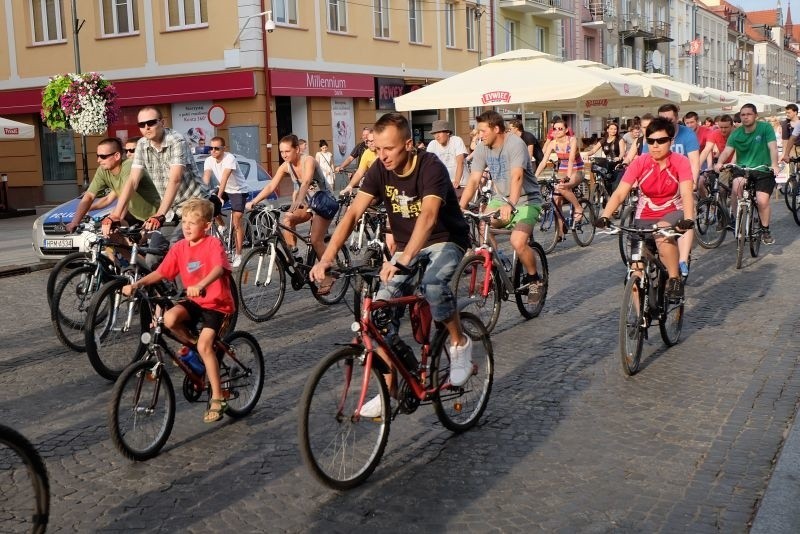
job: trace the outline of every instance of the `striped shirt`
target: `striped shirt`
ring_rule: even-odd
[[[188,142],[182,134],[174,130],[165,128],[162,142],[160,148],[156,148],[144,137],[138,141],[132,167],[145,169],[163,199],[169,180],[169,172],[172,165],[179,165],[183,167],[182,179],[175,197],[172,207],[179,216],[180,208],[184,202],[193,197],[208,198],[210,194],[197,172]]]

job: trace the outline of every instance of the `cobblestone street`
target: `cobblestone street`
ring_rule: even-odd
[[[51,532],[123,531],[202,532],[484,532],[488,531],[629,532],[747,532],[800,399],[800,305],[797,298],[798,230],[781,201],[773,201],[773,245],[735,271],[735,245],[730,235],[718,250],[695,248],[681,343],[667,350],[655,326],[646,342],[642,370],[630,379],[621,374],[618,354],[618,318],[624,270],[614,237],[597,236],[591,246],[581,250],[570,238],[548,257],[551,277],[545,310],[539,318],[524,322],[513,302],[505,302],[494,334],[495,380],[489,405],[478,427],[458,436],[442,427],[429,405],[393,421],[384,459],[364,485],[346,493],[336,493],[317,484],[301,462],[297,444],[297,405],[309,370],[319,358],[349,339],[350,314],[345,306],[320,307],[306,289],[288,295],[274,319],[257,325],[241,314],[238,328],[255,334],[264,351],[268,374],[262,398],[251,416],[211,426],[202,423],[203,404],[190,404],[177,392],[178,411],[174,430],[161,455],[145,463],[129,463],[112,446],[105,418],[112,385],[95,374],[85,357],[59,345],[50,324],[45,292],[46,270],[0,280],[0,419],[34,441],[48,465],[52,489]]]

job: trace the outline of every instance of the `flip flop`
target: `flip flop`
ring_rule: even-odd
[[[208,407],[204,414],[204,418],[203,419],[205,423],[213,423],[218,421],[222,419],[224,413],[227,409],[227,402],[223,399],[210,399],[208,403]],[[214,403],[218,404],[219,408],[211,408],[211,405]]]
[[[325,296],[330,294],[333,285],[335,281],[331,278],[326,278],[326,281],[329,280],[329,283],[323,283],[318,285],[317,290],[317,295],[321,296]]]

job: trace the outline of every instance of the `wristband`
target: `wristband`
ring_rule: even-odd
[[[109,225],[111,229],[115,229],[119,227],[120,227],[120,221],[116,220],[115,220],[109,215],[105,217],[102,219],[101,224],[103,226]]]
[[[166,217],[163,215],[156,215],[148,218],[147,221],[149,223],[156,229],[160,228],[164,223],[166,221]]]

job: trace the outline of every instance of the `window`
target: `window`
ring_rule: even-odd
[[[595,41],[594,37],[588,36],[584,38],[584,59],[590,60],[594,60]]]
[[[423,43],[422,34],[422,12],[420,3],[420,0],[408,0],[409,24],[409,41],[413,43]]]
[[[287,24],[297,24],[297,0],[273,0],[272,7],[273,5],[273,14],[275,22]]]
[[[506,51],[516,50],[517,34],[517,22],[508,20],[506,23]]]
[[[477,50],[477,40],[476,36],[477,30],[477,11],[475,6],[466,6],[466,41],[468,50]]]
[[[456,42],[455,37],[455,5],[451,3],[447,3],[445,6],[445,18],[446,40],[446,47],[455,47]]]
[[[168,12],[168,28],[175,28],[192,27],[206,25],[208,21],[207,6],[207,0],[168,0],[167,4]]]
[[[62,16],[62,6],[61,0],[30,0],[31,12],[31,19],[33,27],[33,43],[44,43],[54,41],[62,41],[65,37],[64,22]]]
[[[536,26],[536,50],[543,52],[547,52],[547,29],[543,27]]]
[[[389,38],[389,0],[373,0],[374,4],[374,36],[380,38]]]
[[[111,35],[130,34],[138,31],[138,15],[137,11],[136,0],[101,0],[102,34],[105,36]]]
[[[328,0],[328,15],[329,31],[338,32],[347,32],[347,11],[346,0]]]

